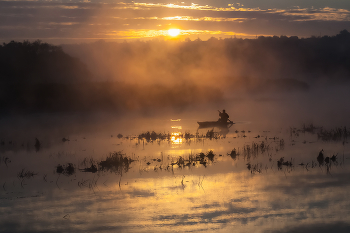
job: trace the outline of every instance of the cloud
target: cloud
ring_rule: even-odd
[[[65,2],[43,1],[0,1],[0,40],[6,41],[14,39],[20,40],[29,39],[48,39],[65,40],[70,39],[74,40],[79,39],[85,40],[108,39],[112,40],[136,38],[164,37],[164,31],[172,27],[178,27],[185,31],[181,36],[190,37],[197,37],[202,35],[206,39],[213,35],[227,37],[235,34],[244,37],[259,35],[286,35],[309,36],[321,33],[331,35],[335,34],[341,30],[350,27],[350,11],[346,9],[325,7],[317,9],[295,7],[291,9],[274,9],[246,8],[241,5],[219,6],[191,4],[147,3],[127,3]]]

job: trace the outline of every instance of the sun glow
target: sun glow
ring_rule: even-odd
[[[169,35],[173,37],[175,37],[179,35],[180,33],[180,29],[169,29],[168,32]]]

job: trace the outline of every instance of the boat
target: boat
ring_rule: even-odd
[[[199,128],[213,128],[211,127],[226,128],[231,127],[234,123],[231,121],[226,122],[218,121],[206,121],[202,122],[196,122],[199,124]]]

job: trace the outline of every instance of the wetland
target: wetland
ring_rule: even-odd
[[[350,174],[349,122],[350,116],[349,47],[350,33],[344,30],[335,36],[303,38],[280,36],[246,39],[234,38],[187,41],[159,41],[118,43],[101,41],[94,43],[56,46],[38,41],[11,42],[0,46],[0,232],[232,232],[318,232],[350,232]],[[230,126],[223,129],[217,128],[218,112],[224,110],[229,114]],[[210,128],[199,127],[198,122],[214,121]]]
[[[260,129],[254,122],[238,122],[223,136],[217,128],[197,129],[196,120],[183,118],[146,119],[140,120],[145,127],[125,127],[127,120],[120,126],[111,119],[102,125],[97,125],[81,132],[79,128],[51,128],[35,132],[35,136],[23,132],[39,127],[33,123],[28,129],[19,131],[22,135],[14,133],[10,136],[2,135],[0,147],[0,181],[1,187],[0,196],[1,232],[195,232],[199,231],[214,232],[320,232],[320,230],[346,232],[349,228],[348,212],[350,205],[348,198],[350,192],[349,165],[350,154],[348,140],[350,134],[346,126],[330,128],[305,124],[269,130]],[[143,122],[149,122],[147,127]]]

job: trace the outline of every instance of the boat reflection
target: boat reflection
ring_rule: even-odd
[[[209,138],[215,138],[220,137],[225,138],[228,133],[229,133],[229,129],[232,125],[228,126],[230,127],[226,126],[209,126],[211,127],[200,126],[198,127],[197,132],[201,129],[208,129],[208,131],[206,133],[206,137]],[[214,130],[215,129],[217,130]]]
[[[224,137],[224,139],[229,132],[230,127],[234,124],[236,124],[229,120],[221,121],[220,119],[217,121],[211,121],[197,122],[198,124],[199,125],[197,130],[201,129],[205,129],[212,128],[212,130],[209,130],[207,133],[207,137],[211,137],[210,138],[218,136],[219,137]],[[214,128],[216,128],[220,131],[214,133]]]

